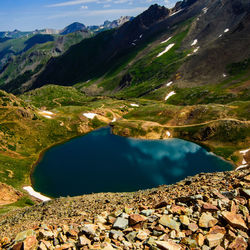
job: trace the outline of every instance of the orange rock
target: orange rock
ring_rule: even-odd
[[[241,215],[240,214],[236,214],[231,212],[225,212],[227,211],[223,212],[222,211],[222,215],[225,220],[232,226],[237,228],[244,229],[248,230],[248,228]]]
[[[188,226],[189,229],[193,232],[197,231],[198,227],[196,223],[190,223]]]
[[[138,214],[133,214],[129,216],[129,224],[132,226],[136,224],[141,222],[145,222],[147,219],[146,217]]]
[[[175,214],[180,214],[178,215],[182,214],[185,214],[186,212],[186,207],[174,205],[172,205],[171,210],[172,213]]]
[[[213,227],[212,227],[209,232],[209,234],[212,234],[221,233],[225,235],[226,233],[226,229],[223,227],[221,227],[217,225]]]
[[[241,237],[240,236],[238,237],[229,245],[228,249],[235,250],[246,250],[248,246],[247,242]]]
[[[38,242],[35,236],[29,236],[24,240],[23,245],[23,249],[25,250],[29,250],[36,249],[36,247],[38,243]]]
[[[202,206],[202,210],[207,211],[209,211],[214,212],[219,210],[217,207],[209,203],[204,203]]]
[[[198,245],[199,246],[203,246],[205,238],[200,232],[196,237],[196,241]]]

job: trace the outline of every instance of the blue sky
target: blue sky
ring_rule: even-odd
[[[177,0],[0,0],[0,31],[4,31],[18,29],[24,31],[47,28],[52,28],[61,29],[71,23],[76,21],[81,22],[87,25],[101,24],[106,20],[113,20],[125,15],[134,16],[138,15],[146,9],[152,4],[157,3],[161,5],[165,5],[167,7],[173,7],[176,1]]]

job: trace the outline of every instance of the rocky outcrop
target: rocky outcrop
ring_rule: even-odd
[[[62,198],[24,210],[18,211],[1,218],[0,223],[0,234],[5,237],[1,239],[0,248],[25,249],[79,249],[205,249],[247,249],[249,242],[250,209],[249,190],[249,180],[250,170],[246,170],[211,174],[200,174],[170,186],[162,186],[156,189],[141,191],[135,193],[113,194],[102,194],[88,195],[76,198]]]
[[[0,206],[3,205],[5,205],[13,203],[20,199],[22,196],[21,192],[20,192],[16,190],[12,187],[6,184],[0,182]],[[8,175],[10,178],[14,178],[13,173],[11,170],[6,170],[7,173],[8,171]]]

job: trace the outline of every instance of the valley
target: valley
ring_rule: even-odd
[[[37,237],[41,249],[64,245],[65,249],[81,246],[88,248],[107,243],[122,249],[142,249],[167,249],[162,242],[172,239],[183,247],[200,249],[205,243],[208,249],[221,246],[225,249],[237,249],[229,246],[233,242],[245,247],[247,239],[249,245],[249,193],[250,131],[250,2],[242,0],[232,1],[186,0],[177,3],[170,9],[154,4],[135,18],[126,16],[112,22],[106,21],[102,26],[87,26],[76,22],[59,31],[51,30],[28,32],[0,32],[0,232],[1,237],[8,236],[7,231],[15,224],[8,239],[0,241],[0,247],[14,247],[31,236]],[[184,148],[197,147],[204,153],[205,162],[190,163],[179,180],[164,172],[170,182],[158,182],[154,185],[126,162],[107,163],[115,156],[131,155],[133,150],[136,159],[146,166],[145,159],[149,160],[149,155],[159,155],[152,148],[143,144],[143,140],[149,140],[155,148],[157,143],[167,145],[169,141],[183,142]],[[66,145],[72,145],[78,140],[80,150],[87,160],[100,157],[98,165],[110,167],[109,175],[105,178],[106,169],[96,170],[98,177],[90,170],[73,177],[72,183],[79,184],[86,177],[86,192],[67,192],[67,179],[59,178],[60,174],[72,167],[72,172],[78,173],[67,160],[61,162],[52,157],[50,165],[45,165],[45,173],[36,169],[52,150],[57,156],[71,150]],[[147,224],[139,223],[121,228],[113,226],[116,220],[127,220],[134,213],[139,214],[145,210],[152,210],[152,215],[146,215]],[[57,198],[41,203],[41,199],[30,196],[27,188],[36,187],[32,176],[36,176],[37,187],[44,187],[43,194],[54,197],[89,194],[77,197]],[[117,186],[124,185],[127,189],[110,186],[105,190],[90,187],[96,180]],[[46,187],[47,173],[55,177],[52,187],[63,187],[54,193]],[[210,227],[199,222],[204,213],[211,219],[209,212],[217,222]],[[100,130],[108,137],[102,142],[84,142],[85,138],[95,138]],[[17,240],[13,238],[17,233],[33,227],[32,235]],[[178,223],[178,229],[160,222],[160,218],[168,214],[173,223]],[[85,232],[83,241],[80,224],[93,225],[95,233]],[[208,236],[213,230],[223,235],[221,239],[211,243]],[[198,227],[194,230],[189,228],[190,223],[183,223],[181,216],[186,216]],[[185,207],[192,207],[192,213],[172,210],[174,206]],[[138,147],[125,152],[126,144],[137,141]],[[119,182],[121,177],[134,179],[133,185]],[[232,224],[225,213],[236,215],[237,223]],[[156,162],[154,171],[144,172],[153,178],[153,174],[162,163]],[[190,155],[174,163],[188,163]],[[61,240],[54,231],[56,227],[61,228]],[[138,180],[144,180],[145,186],[137,189]],[[147,233],[136,239],[139,230]],[[111,145],[113,141],[119,141],[113,151]],[[72,232],[64,228],[65,223],[71,226]],[[121,166],[120,170],[113,176],[116,166]],[[182,147],[177,145],[176,152],[180,152]],[[192,164],[198,169],[191,172]],[[103,193],[111,191],[127,193]],[[202,243],[197,239],[204,235]],[[104,219],[96,218],[100,213]],[[44,232],[49,232],[51,236],[45,236]],[[171,173],[176,169],[171,165]],[[104,160],[110,154],[111,159]],[[144,168],[138,163],[138,169]],[[56,150],[65,147],[64,151]],[[77,160],[74,154],[72,161]],[[112,134],[107,133],[109,127]],[[204,171],[212,173],[199,173]]]

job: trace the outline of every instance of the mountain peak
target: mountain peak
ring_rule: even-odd
[[[81,31],[86,30],[86,26],[84,24],[77,22],[75,22],[71,24],[64,28],[60,33],[62,35],[64,35],[78,31]]]

